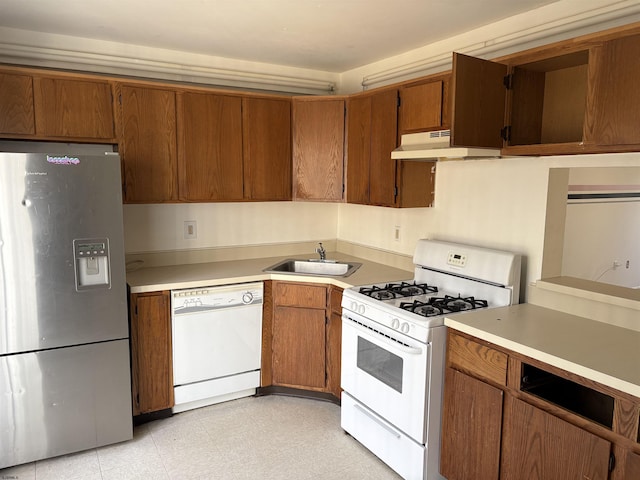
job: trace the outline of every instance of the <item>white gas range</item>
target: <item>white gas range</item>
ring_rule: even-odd
[[[414,255],[415,272],[413,280],[351,288],[343,292],[342,372],[341,381],[343,389],[341,419],[342,428],[363,444],[405,479],[440,479],[439,466],[440,428],[446,342],[445,317],[480,308],[489,308],[519,303],[521,257],[516,254],[455,243],[431,240],[419,240]]]

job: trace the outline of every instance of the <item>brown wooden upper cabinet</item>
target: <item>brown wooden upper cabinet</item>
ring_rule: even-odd
[[[292,194],[291,129],[291,101],[287,99],[275,99],[244,96],[242,101],[244,169],[244,183],[245,199],[261,201],[291,200]]]
[[[218,201],[243,201],[243,176],[242,101],[241,97],[191,92],[178,92],[177,100],[179,188],[181,200],[201,202]]]
[[[350,203],[387,206],[395,206],[395,160],[391,160],[391,151],[396,148],[398,89],[392,89],[373,94],[354,96],[347,100],[346,191],[346,200]]]
[[[432,207],[435,197],[435,184],[436,168],[437,162],[434,160],[430,161],[398,160],[396,167],[396,175],[397,189],[396,206],[401,208],[418,207]]]
[[[63,77],[33,75],[7,72],[0,74],[0,134],[14,135],[47,139],[73,139],[89,141],[101,141],[112,143],[116,142],[113,108],[112,84],[107,81],[80,78],[74,79]]]
[[[442,129],[449,127],[449,98],[450,74],[441,77],[431,78],[426,81],[404,85],[399,88],[398,137],[403,134]]]
[[[0,73],[0,134],[7,134],[30,135],[35,134],[35,120],[32,76],[9,73]]]
[[[399,134],[398,113],[398,89],[390,89],[375,93],[358,95],[350,97],[347,102],[346,183],[346,200],[350,203],[397,207],[425,207],[432,206],[434,198],[435,162],[429,161],[391,160],[391,152],[396,147]],[[405,97],[405,122],[407,126],[407,112],[413,110],[418,111],[420,105],[426,106],[418,98],[425,99],[422,85],[408,89],[412,93]],[[430,115],[420,117],[416,112],[411,129],[404,132],[425,130],[429,124],[423,120]],[[438,95],[437,115],[432,115],[434,121],[442,122],[441,95]],[[441,92],[443,83],[441,80],[433,83],[438,85],[437,90]]]
[[[343,200],[345,107],[345,99],[338,97],[295,97],[293,101],[293,198],[297,200],[338,201]]]
[[[120,89],[121,96],[120,149],[123,162],[124,198],[127,203],[158,203],[178,200],[176,129],[176,95],[174,90],[133,85],[122,85]]]
[[[632,35],[611,40],[562,43],[509,57],[504,64],[453,53],[453,93],[451,145],[456,146],[468,146],[504,148],[506,153],[521,154],[577,153],[635,149],[629,145],[640,145],[640,121],[637,113],[640,108],[640,92],[636,86],[640,65],[636,60],[640,55],[640,35]]]
[[[121,151],[124,165],[125,199],[128,203],[190,202],[257,201],[290,200],[292,184],[291,151],[291,99],[227,94],[194,89],[168,88],[140,85],[126,84],[121,86]]]
[[[640,145],[640,89],[637,84],[640,77],[640,35],[632,35],[604,42],[601,48],[593,48],[593,68],[591,73],[594,78],[594,89],[596,93],[592,97],[588,97],[592,102],[588,108],[590,112],[585,125],[585,140],[600,145]]]
[[[115,131],[113,109],[112,85],[106,81],[59,78],[53,78],[34,76],[33,80],[36,128],[36,134],[51,137],[65,137],[115,141]]]
[[[274,201],[291,199],[291,101],[287,99],[235,96],[186,91],[177,93],[178,114],[177,123],[179,181],[180,199],[187,201],[209,202],[214,201]]]

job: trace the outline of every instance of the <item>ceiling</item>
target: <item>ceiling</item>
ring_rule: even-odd
[[[339,73],[386,58],[552,3],[557,0],[181,0],[26,0],[0,0],[0,27],[57,34],[229,58]]]

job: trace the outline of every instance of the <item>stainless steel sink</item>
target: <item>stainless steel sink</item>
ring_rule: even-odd
[[[331,260],[319,260],[311,259],[307,260],[295,259],[287,259],[269,267],[262,271],[272,273],[286,273],[307,275],[336,276],[345,277],[350,275],[358,269],[363,264],[355,262],[348,263]]]

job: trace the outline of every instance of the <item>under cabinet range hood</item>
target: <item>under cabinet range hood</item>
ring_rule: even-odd
[[[391,159],[423,160],[446,159],[466,159],[496,157],[500,157],[500,149],[472,147],[450,147],[450,130],[441,130],[439,131],[424,132],[401,135],[401,146],[391,152]]]

